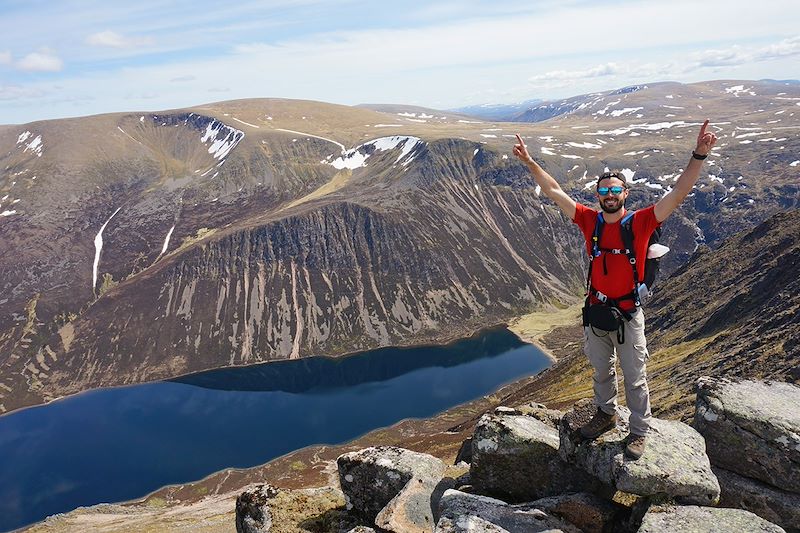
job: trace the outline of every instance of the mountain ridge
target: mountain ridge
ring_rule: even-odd
[[[797,128],[793,105],[800,95],[776,97],[786,87],[769,85],[766,96],[751,82],[705,82],[701,90],[715,92],[704,110],[674,110],[677,119],[664,123],[661,103],[698,94],[692,86],[685,95],[623,91],[619,101],[648,94],[654,103],[645,109],[646,121],[630,119],[604,102],[604,114],[555,118],[543,123],[510,125],[449,117],[432,119],[306,101],[248,99],[155,113],[121,113],[0,128],[0,214],[0,235],[8,245],[0,260],[5,293],[0,302],[0,412],[62,395],[51,384],[67,382],[79,374],[118,380],[141,379],[141,369],[128,375],[106,367],[113,343],[133,348],[137,334],[146,336],[150,325],[164,321],[171,306],[164,271],[193,272],[209,251],[256,239],[252,258],[235,257],[249,272],[246,282],[240,267],[224,294],[238,297],[259,287],[259,254],[274,232],[293,236],[301,226],[324,228],[325,218],[314,213],[339,206],[332,217],[345,223],[331,253],[371,259],[371,265],[390,260],[393,249],[377,256],[366,254],[375,235],[358,229],[358,223],[406,237],[396,241],[405,259],[421,253],[439,253],[426,268],[406,269],[409,281],[392,274],[379,283],[353,268],[345,284],[335,288],[315,273],[306,284],[303,270],[312,242],[325,232],[282,240],[275,289],[285,294],[286,310],[296,318],[334,294],[366,297],[356,320],[363,333],[330,345],[333,353],[351,353],[350,340],[362,348],[393,341],[381,332],[401,328],[391,309],[420,321],[447,308],[462,319],[441,319],[426,339],[458,330],[466,311],[475,323],[500,323],[524,311],[578,298],[584,266],[571,225],[536,189],[526,169],[507,154],[518,130],[534,154],[577,200],[592,204],[592,175],[610,166],[631,174],[631,208],[655,201],[670,187],[689,152],[698,113],[721,115],[716,128],[722,140],[689,200],[667,223],[665,241],[674,251],[664,260],[667,273],[682,264],[700,245],[719,243],[742,224],[755,224],[777,210],[792,208],[800,202],[792,153],[798,153],[797,138],[769,138],[774,124],[786,129]],[[181,366],[217,353],[216,365],[231,364],[228,347],[193,347],[185,331],[199,324],[174,321],[158,364],[172,372],[201,370],[210,366]],[[315,340],[298,335],[298,328],[287,322],[269,335],[275,345],[258,357],[310,352]],[[231,304],[223,324],[241,349],[245,313],[263,313],[273,299],[258,291],[260,305]],[[140,325],[137,332],[118,326],[119,339],[105,333],[118,314]],[[362,216],[349,219],[346,205],[363,207]],[[195,290],[172,286],[181,301]],[[331,313],[323,321],[330,332],[337,319]],[[385,290],[396,299],[384,303]],[[258,334],[247,343],[266,341]]]

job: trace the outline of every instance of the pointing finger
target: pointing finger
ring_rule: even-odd
[[[706,133],[706,129],[709,123],[709,121],[710,120],[706,119],[703,124],[702,126],[699,134],[698,137],[702,138]]]
[[[525,147],[525,145],[522,139],[519,134],[516,134],[516,137],[519,142],[519,144],[523,147]]]

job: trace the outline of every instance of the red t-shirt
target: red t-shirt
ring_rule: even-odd
[[[626,254],[603,253],[595,259],[595,263],[592,268],[591,286],[610,298],[615,299],[629,295],[634,290],[633,269]],[[644,277],[644,268],[649,240],[652,233],[660,224],[654,214],[654,205],[637,211],[633,216],[632,227],[634,238],[634,250],[640,282]],[[574,222],[580,227],[586,242],[587,253],[591,258],[592,238],[597,218],[598,211],[578,203],[576,207]],[[611,249],[624,249],[619,220],[615,223],[605,223],[599,243],[600,248]],[[620,306],[627,310],[635,308],[634,300],[628,299],[620,302]],[[603,263],[605,258],[608,275],[604,273]],[[597,299],[592,296],[591,303],[598,303]]]

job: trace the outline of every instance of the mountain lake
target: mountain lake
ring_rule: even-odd
[[[376,428],[388,426],[407,418],[426,418],[457,405],[491,393],[504,384],[546,369],[551,362],[539,349],[520,340],[505,328],[495,328],[445,346],[383,348],[339,358],[315,357],[203,372],[167,381],[90,391],[49,403],[0,416],[0,530],[8,531],[81,506],[138,499],[166,485],[191,482],[228,467],[245,468],[259,465],[294,450],[314,444],[336,444],[350,441]]]

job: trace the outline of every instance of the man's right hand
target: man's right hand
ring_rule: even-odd
[[[532,159],[523,140],[522,139],[519,134],[515,134],[518,141],[518,144],[515,145],[513,149],[513,154],[523,162],[527,164],[527,163],[532,161]]]

